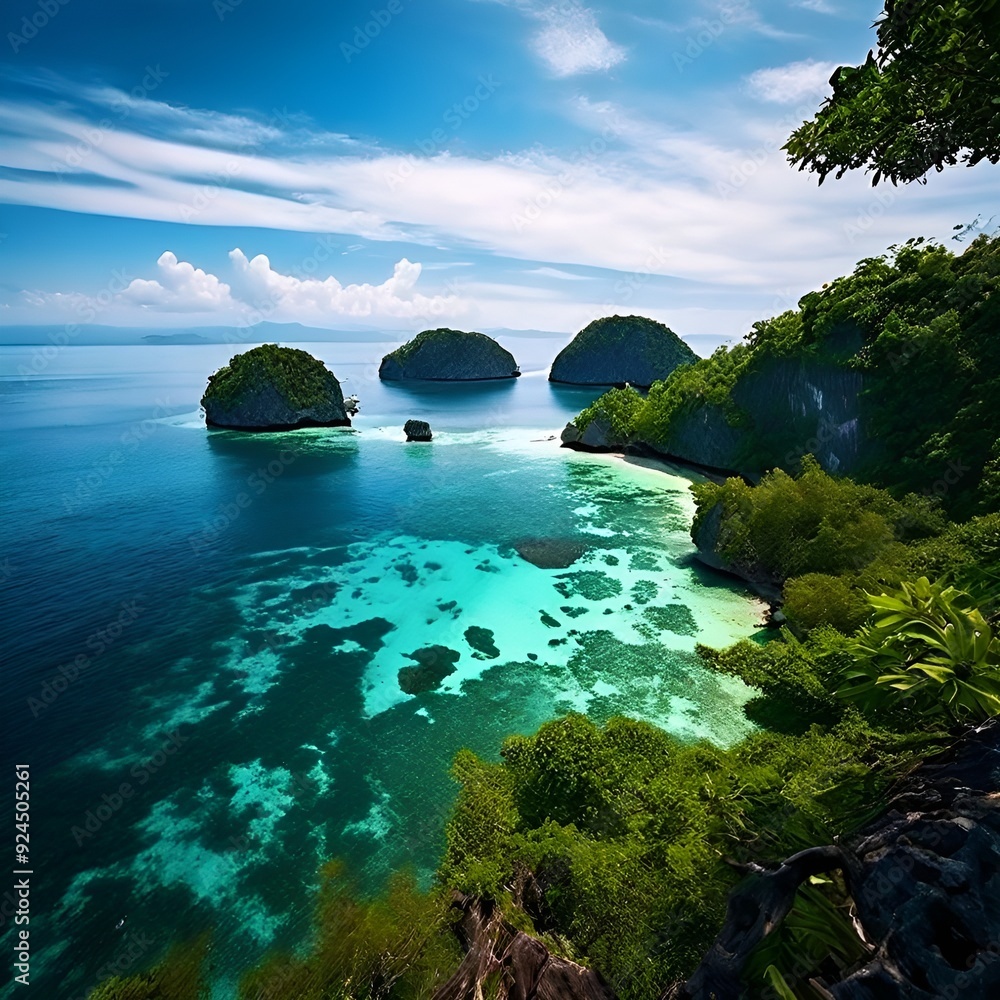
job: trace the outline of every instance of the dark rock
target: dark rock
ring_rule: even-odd
[[[550,953],[541,941],[515,928],[504,919],[499,906],[491,901],[455,893],[453,906],[461,912],[461,918],[455,925],[455,932],[466,955],[456,973],[433,994],[433,1000],[481,1000],[485,994],[499,1000],[615,1000],[615,994],[596,971]]]
[[[616,433],[606,419],[599,416],[589,422],[582,431],[573,421],[568,423],[561,433],[560,440],[564,446],[586,451],[622,451],[629,443],[625,437]]]
[[[465,630],[464,636],[469,645],[476,651],[476,657],[490,659],[497,658],[500,652],[494,641],[494,634],[492,630],[477,626],[472,626]]]
[[[350,426],[350,419],[339,382],[323,363],[304,351],[270,344],[258,347],[233,357],[229,363],[211,376],[201,401],[208,426],[246,430],[278,430],[322,426]]]
[[[757,868],[731,895],[726,921],[715,943],[689,981],[673,987],[664,995],[677,1000],[698,1000],[742,995],[742,970],[752,951],[779,925],[791,908],[798,886],[811,875],[841,869],[854,904],[854,919],[870,944],[868,956],[833,982],[816,982],[833,1000],[937,1000],[961,997],[965,1000],[994,1000],[1000,993],[1000,800],[1000,719],[968,731],[951,749],[924,762],[903,781],[881,815],[841,845],[810,848],[770,869]]]
[[[550,381],[577,384],[612,385],[628,383],[641,387],[648,387],[655,381],[664,379],[680,365],[695,362],[697,357],[690,347],[666,326],[646,317],[616,315],[595,320],[577,334],[573,341],[560,352],[553,363],[549,377]]]
[[[460,653],[442,645],[435,645],[419,649],[405,656],[417,662],[418,666],[401,668],[398,673],[399,688],[408,694],[415,694],[436,689],[445,678],[456,671],[455,664],[460,657]]]
[[[514,541],[514,548],[522,558],[541,568],[568,568],[587,551],[586,545],[574,539],[542,538],[530,538]]]
[[[404,427],[404,431],[407,441],[432,441],[432,434],[430,426],[428,422],[414,419],[406,420]]]
[[[379,368],[379,378],[386,380],[472,381],[517,378],[520,374],[515,358],[493,339],[481,333],[461,331],[442,328],[420,332],[415,338],[384,357]]]

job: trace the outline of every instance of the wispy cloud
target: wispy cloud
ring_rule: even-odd
[[[829,78],[841,63],[804,60],[777,67],[759,69],[748,76],[745,81],[751,94],[765,101],[783,104],[793,104],[809,98],[818,98],[830,92]]]
[[[210,112],[156,106],[102,129],[67,95],[47,106],[13,98],[0,101],[0,126],[7,134],[0,155],[0,201],[84,213],[204,225],[326,233],[411,244],[407,261],[420,261],[421,248],[445,248],[444,263],[508,257],[533,263],[525,288],[549,279],[548,299],[534,295],[530,321],[509,289],[445,291],[439,285],[417,292],[418,265],[400,262],[392,276],[372,285],[342,285],[332,277],[288,275],[273,267],[267,256],[233,256],[230,273],[214,274],[167,254],[122,297],[120,305],[148,315],[209,308],[238,310],[266,292],[291,319],[326,326],[348,316],[411,318],[432,307],[480,317],[480,325],[545,325],[562,316],[561,328],[570,328],[599,291],[567,277],[575,264],[626,276],[668,276],[728,289],[798,288],[802,292],[848,269],[855,260],[915,234],[947,234],[973,201],[987,202],[998,173],[989,165],[941,175],[926,187],[894,191],[891,214],[875,198],[865,177],[852,176],[818,190],[813,178],[790,169],[780,148],[788,129],[788,109],[732,117],[723,137],[666,126],[606,101],[577,100],[572,107],[577,124],[596,138],[582,152],[559,153],[542,149],[480,157],[440,153],[416,159],[403,151],[299,142],[300,123],[269,125],[277,132],[258,147],[235,151],[229,141],[248,127],[238,117],[213,119]],[[758,71],[756,86],[784,98],[823,77],[816,63]],[[173,120],[178,134],[148,134]],[[223,133],[214,145],[206,137],[210,126]],[[561,303],[556,288],[574,301]],[[197,137],[185,129],[201,124]]]

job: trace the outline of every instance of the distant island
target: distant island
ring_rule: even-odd
[[[166,345],[173,344],[183,345],[206,344],[212,342],[207,338],[195,333],[178,333],[162,335],[152,334],[142,336],[142,341],[146,343],[155,345],[160,344]]]
[[[517,378],[521,373],[512,354],[491,338],[482,333],[440,328],[421,332],[411,340],[385,356],[380,365],[379,378],[391,381],[474,381]]]
[[[672,374],[679,366],[695,362],[698,356],[684,341],[665,325],[646,317],[613,315],[595,320],[586,326],[557,356],[551,366],[549,381],[585,385],[618,385],[629,384],[646,388]]]

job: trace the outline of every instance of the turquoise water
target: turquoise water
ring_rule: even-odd
[[[560,345],[535,342],[517,350],[526,377],[504,385],[387,387],[372,379],[380,345],[308,345],[362,398],[357,427],[259,435],[206,431],[196,411],[205,376],[232,353],[227,347],[66,348],[29,379],[16,375],[33,349],[2,349],[3,491],[4,729],[12,757],[32,764],[33,976],[44,996],[79,997],[139,940],[144,946],[128,972],[156,958],[174,938],[212,927],[215,996],[231,997],[236,974],[272,946],[298,946],[307,940],[316,870],[325,858],[342,855],[370,889],[403,864],[429,879],[442,846],[444,822],[454,794],[448,763],[463,745],[495,759],[502,739],[568,710],[643,717],[679,735],[730,743],[746,732],[744,686],[703,671],[693,653],[695,642],[722,644],[753,631],[761,609],[745,592],[691,566],[689,480],[609,456],[585,456],[560,449],[553,436],[596,392],[549,386],[542,367]],[[398,674],[436,645],[453,669],[434,690],[406,695]],[[570,542],[581,555],[569,568],[541,569],[517,553],[525,538]],[[423,417],[436,429],[432,444],[404,444],[401,426],[407,417]]]

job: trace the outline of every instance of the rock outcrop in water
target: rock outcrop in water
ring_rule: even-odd
[[[407,441],[422,441],[424,442],[432,440],[432,432],[429,423],[425,421],[414,419],[406,420],[404,427],[404,431]]]
[[[517,378],[521,373],[512,354],[491,338],[481,333],[442,328],[424,331],[382,359],[379,371],[380,379],[394,381],[475,381]]]
[[[598,385],[630,384],[647,388],[655,381],[664,379],[680,365],[694,362],[697,357],[690,347],[666,326],[646,317],[616,315],[595,320],[583,329],[557,356],[550,370],[549,381],[575,384]]]
[[[234,356],[228,364],[211,376],[201,401],[208,426],[246,430],[284,430],[305,427],[330,426],[350,426],[351,422],[339,382],[323,363],[302,350],[268,344]]]
[[[412,653],[404,655],[416,662],[417,666],[401,668],[398,672],[398,683],[401,690],[408,694],[416,694],[436,689],[446,677],[455,672],[455,665],[461,654],[457,651],[442,645],[434,645],[416,650]]]
[[[576,539],[556,538],[526,538],[518,540],[513,543],[515,549],[522,558],[541,568],[568,568],[587,551],[587,546]]]

